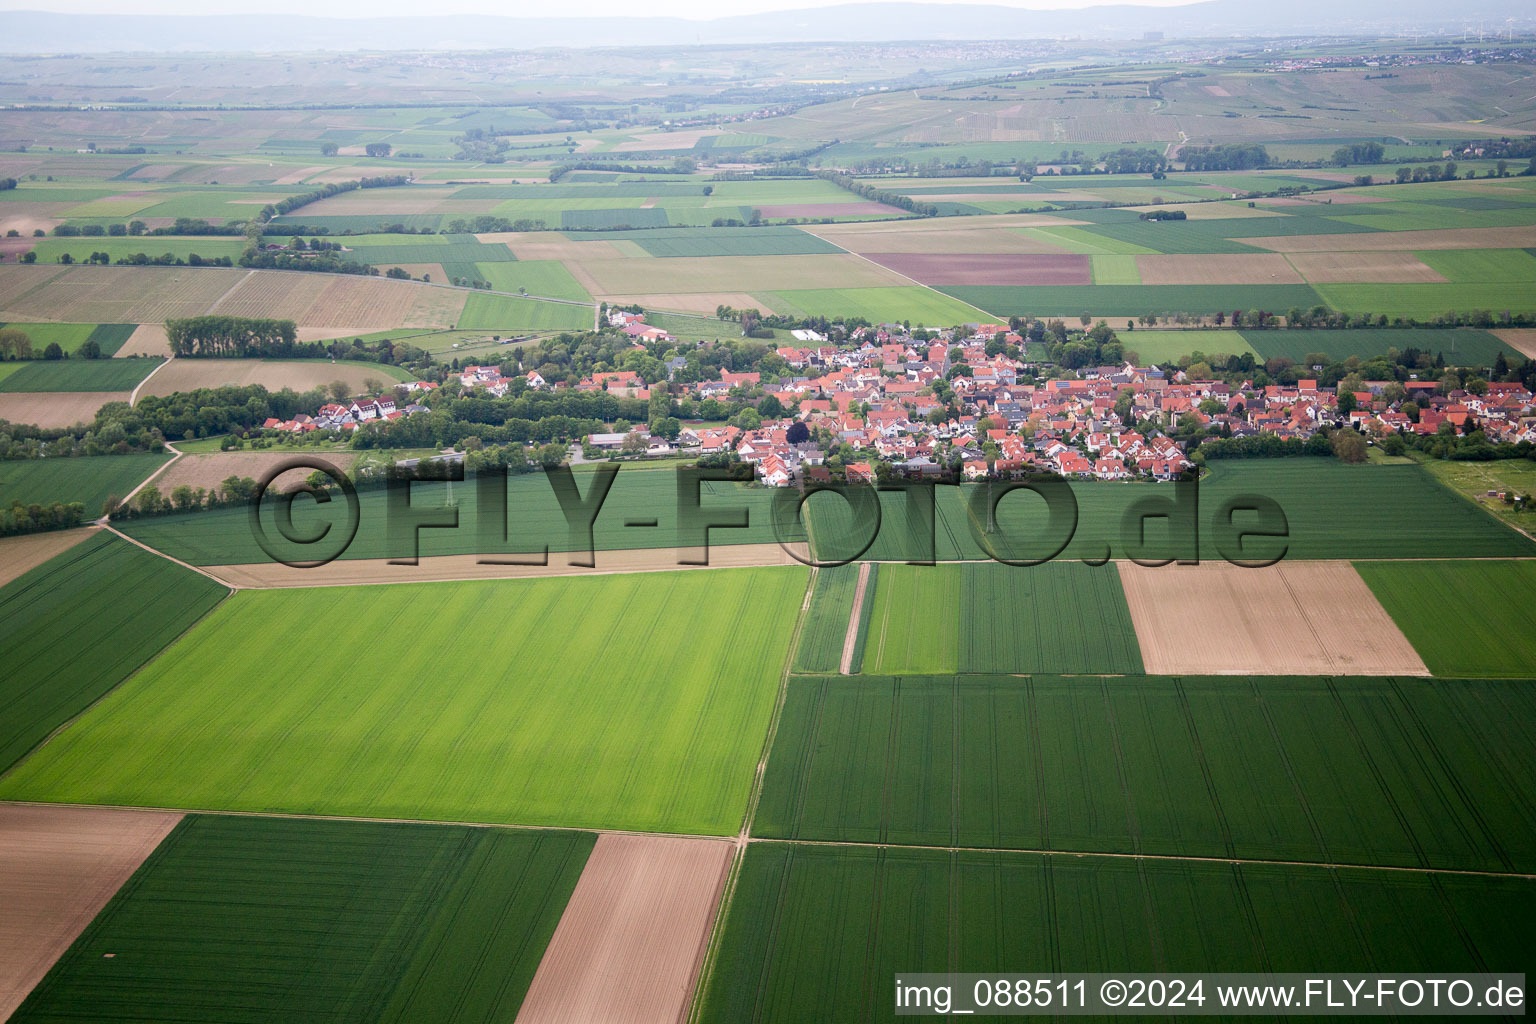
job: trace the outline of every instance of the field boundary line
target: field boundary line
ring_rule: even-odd
[[[144,550],[201,575],[227,588],[232,594],[243,589],[201,568],[180,560],[168,554],[122,532],[103,519],[101,526],[114,535]]]
[[[854,651],[856,647],[868,579],[870,574],[870,563],[862,562],[860,567],[848,625],[846,629],[838,674],[846,676],[853,674],[851,670]]]
[[[730,907],[743,870],[746,851],[751,842],[751,830],[763,790],[767,764],[782,716],[793,664],[802,636],[813,592],[817,571],[814,566],[807,579],[806,596],[797,614],[795,625],[788,645],[778,691],[754,775],[751,792],[740,830],[735,838],[735,849],[721,890],[714,917],[709,930],[706,948],[689,997],[689,1008],[685,1018],[689,1022],[697,1021],[702,1013],[702,995],[706,990],[719,956]]]
[[[164,442],[164,446],[173,453],[173,457],[164,463],[156,469],[120,500],[119,505],[125,505],[145,487],[163,473],[172,465],[181,459],[184,453],[175,448],[170,442]],[[98,520],[99,524],[111,529],[108,521],[110,516],[104,515]],[[119,532],[113,529],[114,534]]]
[[[936,287],[927,285],[905,274],[877,262],[860,253],[845,249],[846,252],[882,270],[895,275],[922,289],[969,307],[986,318],[980,322],[989,323],[996,322],[999,318],[972,304],[942,291]],[[806,227],[800,229],[824,242],[844,248],[837,243],[825,238]],[[921,219],[927,218],[896,218],[896,220]]]
[[[250,280],[252,276],[256,273],[256,269],[249,269],[246,274],[242,276],[213,302],[208,307],[208,312],[211,313],[236,290]]]
[[[0,779],[10,775],[43,749],[61,733],[132,680],[151,663],[180,641],[232,596],[232,591],[223,596],[161,647],[148,655],[116,684],[59,725],[21,757],[0,773]],[[0,805],[109,807],[123,806],[107,804],[87,805],[38,801],[2,800]],[[170,811],[175,809],[163,808],[129,808],[133,809]],[[183,815],[202,812],[178,811]]]
[[[175,357],[174,353],[160,363],[147,375],[135,387],[130,394],[129,405],[132,406],[136,404],[140,389],[154,376],[172,361]]]
[[[1093,857],[1114,859],[1316,868],[1322,870],[1361,870],[1423,874],[1536,880],[1536,871],[1500,871],[1496,870],[1246,857],[1142,853],[1112,851],[925,844],[897,844],[850,840],[789,839],[768,837],[749,837],[745,844],[869,848],[899,850],[911,849],[955,853],[1011,853],[1070,858]],[[730,836],[572,826],[379,817],[289,812],[167,807],[125,804],[102,804],[16,799],[5,799],[0,805],[128,809],[188,814],[436,826],[537,831],[553,831],[721,841],[731,841]],[[35,750],[16,764],[31,757]]]

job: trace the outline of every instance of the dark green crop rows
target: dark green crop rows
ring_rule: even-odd
[[[1296,678],[1035,678],[963,677],[792,677],[753,832],[767,838],[1276,860],[1524,872],[1536,870],[1536,784],[1527,763],[1536,695],[1527,685],[1466,680],[1453,687],[1421,680]]]
[[[884,1021],[894,1019],[894,978],[910,972],[1315,971],[1524,971],[1529,961],[1531,916],[1536,915],[1536,883],[1528,879],[1329,869],[1309,866],[1202,863],[992,852],[823,847],[758,843],[750,847],[703,1000],[702,1020],[711,1024],[760,1024],[807,1021]]]
[[[591,834],[245,817],[192,816],[182,822],[78,939],[12,1018],[17,1022],[70,1021],[88,1007],[93,1018],[195,1022],[408,1021],[476,1022],[513,1019],[595,840]]]
[[[0,738],[0,772],[8,768],[51,733],[117,685],[215,605],[229,592],[221,585],[103,532],[84,541],[0,589]]]

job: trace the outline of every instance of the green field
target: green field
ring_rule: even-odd
[[[495,524],[495,512],[480,513],[478,483],[471,481],[453,485],[451,497],[459,509],[459,528],[421,530],[421,556],[475,553],[525,554],[549,549],[551,564],[562,564],[562,553],[586,548],[584,535],[574,541],[548,477],[536,472],[512,476],[508,482],[508,541],[481,537],[482,523]],[[699,538],[679,529],[676,468],[646,470],[624,465],[616,477],[593,527],[595,549],[696,547]],[[124,532],[177,558],[199,565],[244,564],[271,561],[253,536],[246,507],[124,521]],[[770,490],[725,482],[700,483],[700,506],[709,515],[724,515],[737,508],[747,511],[747,528],[715,528],[708,535],[712,545],[774,542],[769,510]],[[411,554],[410,541],[392,542],[387,529],[387,493],[381,489],[360,491],[359,530],[342,558],[385,558]],[[342,522],[331,514],[336,508],[300,501],[293,506],[293,521],[298,531],[317,531],[327,522]],[[426,481],[412,486],[412,507],[419,510],[445,506],[449,497],[447,484]],[[583,495],[592,495],[593,472],[577,469],[574,480]],[[316,551],[278,544],[278,553],[290,558],[314,558]],[[623,524],[630,518],[656,518],[655,529],[632,529]],[[280,535],[265,511],[263,520],[275,543]],[[0,487],[0,500],[8,500],[9,488]],[[33,464],[0,463],[0,474],[8,467]]]
[[[1199,487],[1195,517],[1200,558],[1220,558],[1224,532],[1216,526],[1225,502],[1244,509],[1243,499],[1254,495],[1277,502],[1286,520],[1285,557],[1307,559],[1531,556],[1536,553],[1536,543],[1503,525],[1414,465],[1347,465],[1326,457],[1275,459],[1213,460]],[[984,533],[984,485],[935,486],[936,518],[932,551],[912,529],[905,495],[884,491],[879,533],[864,557],[879,561],[976,560],[990,557],[981,539],[1000,557],[1021,560],[1049,558],[1065,536],[1049,528],[1044,499],[1028,490],[996,491],[996,530]],[[1076,524],[1058,557],[1068,560],[1130,557],[1124,532],[1128,510],[1145,501],[1147,513],[1167,508],[1175,492],[1165,485],[1091,481],[1068,484],[1077,506]],[[846,540],[855,532],[845,504],[812,507],[818,553],[823,557],[857,548]],[[1187,534],[1171,535],[1167,518],[1146,520],[1144,557],[1183,557],[1195,550]],[[1244,543],[1244,557],[1278,553],[1282,542],[1253,539]],[[1238,511],[1233,522],[1239,529],[1257,521],[1252,513]],[[979,506],[982,519],[971,516]]]
[[[109,691],[211,609],[228,593],[226,588],[108,534],[100,532],[0,588],[0,663],[6,666],[0,677],[0,772],[12,765],[51,733]]]
[[[11,1020],[33,1022],[75,1019],[83,1006],[114,1018],[217,1022],[271,1020],[329,1020],[485,1022],[514,1018],[594,843],[591,833],[523,831],[416,825],[191,815],[180,824],[73,944]]]
[[[452,235],[420,236],[424,241],[401,242],[398,236],[383,235],[372,238],[346,239],[344,243],[354,251],[342,254],[345,258],[374,265],[459,262],[484,263],[512,262],[516,258],[505,244],[482,243],[472,235]]]
[[[668,211],[664,207],[641,208],[566,209],[560,212],[560,228],[568,230],[599,230],[633,228],[664,227],[669,224]],[[517,213],[533,212],[520,207],[510,210],[504,204],[496,209],[505,217]]]
[[[1354,355],[1362,359],[1387,356],[1392,348],[1400,352],[1415,348],[1432,356],[1441,355],[1450,366],[1491,366],[1500,352],[1513,364],[1524,360],[1517,351],[1487,331],[1468,328],[1453,329],[1272,330],[1244,331],[1242,336],[1264,360],[1283,356],[1301,364],[1306,355],[1321,352],[1337,362]]]
[[[860,568],[856,563],[842,566],[818,568],[815,576],[811,602],[806,615],[793,662],[794,672],[835,673],[839,671]],[[866,602],[870,596],[866,589]]]
[[[1529,956],[1529,915],[1536,912],[1536,885],[1527,879],[1325,869],[1298,866],[1119,860],[995,852],[840,848],[758,843],[750,847],[702,997],[701,1020],[710,1024],[765,1024],[814,1020],[896,1021],[892,980],[907,973],[952,971],[1022,973],[1144,971],[1374,971],[1389,963],[1399,971],[1521,970]]]
[[[1536,255],[1521,249],[1486,249],[1482,250],[1436,250],[1416,252],[1417,258],[1452,282],[1460,284],[1475,283],[1521,283],[1527,286],[1536,286]]]
[[[1091,258],[1091,268],[1094,285],[1140,285],[1142,281],[1134,256],[1114,255],[1096,255]]]
[[[542,301],[535,299],[476,291],[469,294],[464,308],[455,327],[462,329],[499,329],[512,331],[533,330],[591,330],[594,324],[594,311],[590,306]]]
[[[9,506],[14,500],[24,504],[77,501],[84,503],[87,519],[100,516],[105,500],[110,496],[124,496],[171,458],[169,454],[144,453],[112,456],[54,458],[0,462],[0,506]]]
[[[1484,462],[1426,459],[1421,463],[1423,469],[1442,483],[1506,523],[1529,532],[1536,532],[1536,502],[1525,503],[1532,506],[1517,512],[1514,504],[1505,504],[1498,494],[1536,495],[1536,462],[1529,459],[1507,459]]]
[[[793,677],[788,690],[754,824],[754,835],[779,839],[1268,860],[1528,872],[1536,863],[1536,780],[1523,768],[1536,696],[1522,683],[1467,680],[1451,688],[1432,680],[1352,679],[1346,687],[1324,678],[1082,678],[1046,676]]]
[[[328,589],[239,592],[177,645],[0,783],[7,798],[345,815],[730,834],[739,828],[807,580],[804,569],[772,568]],[[422,643],[422,636],[440,634],[453,643]],[[676,639],[685,620],[688,642]]]
[[[1096,316],[1134,317],[1149,313],[1161,315],[1181,312],[1196,315],[1257,309],[1280,314],[1292,307],[1307,309],[1324,302],[1322,297],[1309,285],[1082,285],[1021,287],[993,285],[947,286],[940,290],[1001,317],[1020,315],[1075,316],[1086,311]],[[1440,287],[1444,286],[1372,286],[1341,286],[1345,287]]]
[[[1339,311],[1381,313],[1426,321],[1451,311],[1536,312],[1536,289],[1529,283],[1477,282],[1456,284],[1317,284],[1315,289],[1328,306]]]
[[[137,237],[71,237],[38,239],[32,249],[37,255],[37,263],[57,263],[61,255],[68,253],[77,263],[86,261],[94,252],[106,252],[113,260],[142,253],[154,258],[167,254],[184,260],[194,253],[205,259],[221,257],[238,258],[244,246],[241,238],[200,236],[156,236]]]
[[[92,324],[15,322],[0,325],[25,332],[32,341],[36,357],[40,357],[48,344],[56,342],[65,353],[74,354],[86,340],[94,340],[100,348],[102,356],[109,357],[115,354],[137,328],[137,324]]]
[[[1143,364],[1176,362],[1180,357],[1198,352],[1207,355],[1234,355],[1253,354],[1256,359],[1261,358],[1243,334],[1232,330],[1180,331],[1128,330],[1118,335],[1126,349],[1135,353]]]
[[[1536,612],[1531,603],[1536,591],[1536,561],[1473,560],[1418,562],[1362,562],[1356,568],[1433,673],[1438,676],[1529,677],[1536,663]]]
[[[773,309],[814,316],[839,317],[862,317],[872,323],[910,321],[914,327],[921,325],[937,327],[989,321],[982,310],[930,288],[915,285],[888,287],[784,290],[768,293]]]
[[[888,565],[882,567],[869,622],[869,671],[878,674],[931,674],[953,672],[1010,673],[1141,673],[1139,646],[1114,566],[1091,567],[1079,562],[1056,561],[1023,569],[989,561],[934,566]]]
[[[512,292],[525,289],[528,295],[586,302],[592,302],[591,296],[559,260],[485,263],[478,264],[478,271],[497,291]]]
[[[164,361],[151,358],[40,360],[27,363],[20,369],[0,379],[0,392],[130,392]]]

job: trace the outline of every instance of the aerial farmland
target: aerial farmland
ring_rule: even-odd
[[[1284,991],[1288,1015],[1521,1015],[1536,939],[1536,18],[1508,0],[1447,12],[1353,0],[1326,14],[1235,5],[833,5],[742,15],[674,0],[642,13],[602,0],[536,18],[478,3],[396,18],[346,2],[320,16],[222,0],[196,17],[147,5],[90,16],[45,0],[4,14],[0,78],[0,1022],[791,1024],[941,1016],[1249,1016],[1252,979]],[[1438,985],[1433,1002],[1319,1003],[1309,984]]]

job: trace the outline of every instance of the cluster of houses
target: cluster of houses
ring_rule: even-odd
[[[314,416],[300,414],[289,420],[267,418],[262,425],[262,429],[286,433],[300,434],[320,430],[353,431],[370,422],[392,422],[427,410],[425,406],[412,402],[402,406],[391,396],[359,397],[345,403],[330,403],[322,406]],[[425,393],[439,387],[433,382],[412,382],[402,385],[409,393]]]
[[[1183,370],[1126,364],[1081,369],[1076,378],[1020,384],[1027,363],[1005,354],[1025,341],[1002,324],[975,325],[960,339],[946,331],[932,341],[915,340],[898,324],[856,330],[848,343],[835,346],[813,332],[797,333],[796,344],[776,348],[788,369],[766,384],[758,372],[723,372],[719,379],[687,384],[684,393],[696,399],[773,395],[788,413],[754,428],[684,429],[675,441],[650,437],[641,426],[626,447],[627,434],[593,434],[586,443],[601,450],[661,455],[681,450],[698,456],[732,450],[770,486],[831,477],[819,437],[852,448],[861,460],[841,466],[849,478],[872,478],[881,462],[897,475],[922,478],[957,471],[967,479],[1052,472],[1071,478],[1112,480],[1131,477],[1174,480],[1193,466],[1186,451],[1164,432],[1192,425],[1235,438],[1261,435],[1305,439],[1324,426],[1351,424],[1370,437],[1402,432],[1434,434],[1447,422],[1460,433],[1482,428],[1491,441],[1536,441],[1536,400],[1519,384],[1491,384],[1483,394],[1441,393],[1435,382],[1409,382],[1405,398],[1395,393],[1393,381],[1366,382],[1347,414],[1340,411],[1339,394],[1313,380],[1270,386],[1191,379]],[[630,398],[650,398],[646,382],[630,370],[594,373],[574,386]],[[460,370],[460,383],[501,395],[511,383],[493,366]],[[609,323],[634,335],[640,348],[647,336],[642,314],[614,312]],[[947,373],[960,360],[970,372],[950,378]],[[550,387],[532,372],[526,378],[531,387]],[[673,372],[685,362],[678,356],[668,364]],[[1403,408],[1411,401],[1419,410],[1415,417]],[[1133,429],[1151,421],[1161,428]]]

